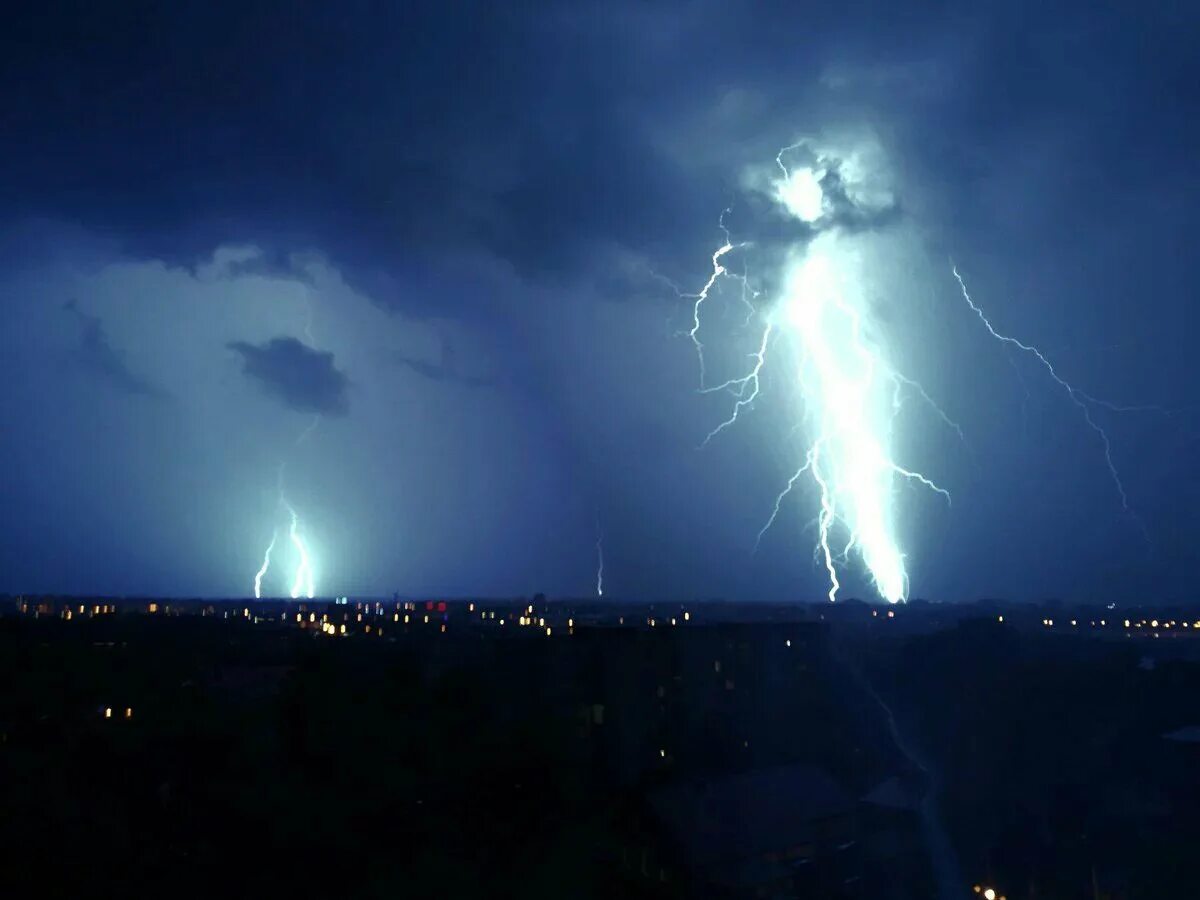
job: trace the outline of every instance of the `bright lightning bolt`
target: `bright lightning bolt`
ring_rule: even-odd
[[[314,582],[308,549],[298,530],[299,526],[299,518],[293,507],[284,499],[283,503],[290,517],[289,538],[296,550],[299,559],[295,572],[291,592],[292,599],[298,599],[302,593],[309,599],[314,597]]]
[[[261,567],[256,574],[254,580],[254,593],[255,599],[261,599],[261,582],[269,567],[271,555],[277,539],[277,532],[274,533],[270,542],[266,549]]]
[[[772,183],[774,200],[790,217],[808,225],[815,234],[804,248],[794,248],[782,274],[782,287],[765,315],[760,344],[747,373],[711,388],[704,386],[703,347],[698,337],[704,304],[722,277],[731,277],[722,259],[735,247],[721,218],[724,243],[711,255],[713,270],[702,290],[694,294],[692,338],[700,355],[703,393],[730,391],[736,399],[729,416],[708,434],[705,443],[729,427],[759,397],[763,372],[777,337],[786,345],[791,380],[798,389],[810,438],[803,460],[777,497],[770,517],[758,536],[755,547],[778,517],[782,504],[802,475],[809,474],[819,494],[817,553],[829,577],[828,599],[835,600],[842,584],[837,566],[856,550],[880,595],[892,604],[906,598],[909,578],[897,539],[894,506],[897,478],[915,482],[948,499],[951,495],[923,474],[895,462],[891,454],[892,422],[899,409],[901,386],[916,390],[952,429],[962,432],[937,406],[919,384],[899,374],[887,361],[887,353],[869,316],[870,305],[862,285],[864,273],[853,244],[831,221],[823,181],[830,171],[824,162],[790,171],[784,157],[805,144],[797,144],[781,150],[775,160],[781,176]],[[836,554],[831,547],[835,532],[845,533],[844,549]]]
[[[313,568],[309,548],[300,532],[301,522],[298,513],[286,496],[284,489],[284,475],[287,464],[281,464],[277,470],[278,498],[277,503],[279,510],[286,512],[289,519],[288,538],[295,552],[296,560],[290,591],[291,599],[297,599],[303,595],[312,600],[315,592]],[[254,579],[255,599],[261,598],[261,584],[270,567],[272,554],[278,539],[277,527],[264,554],[263,562]],[[297,445],[308,436],[319,421],[319,417],[315,417],[313,421],[297,440]]]
[[[1107,432],[1093,419],[1091,405],[1098,405],[1117,412],[1141,411],[1145,410],[1166,411],[1159,407],[1132,407],[1120,406],[1093,397],[1077,388],[1061,377],[1053,365],[1036,347],[1004,334],[997,332],[983,311],[973,300],[957,267],[951,261],[951,271],[959,286],[962,297],[983,324],[989,334],[999,342],[1013,346],[1035,358],[1057,384],[1064,390],[1071,401],[1081,412],[1085,422],[1097,434],[1102,446],[1104,459],[1111,479],[1119,496],[1123,509],[1134,521],[1148,540],[1148,533],[1143,523],[1130,507],[1127,494],[1112,457],[1111,444]]]

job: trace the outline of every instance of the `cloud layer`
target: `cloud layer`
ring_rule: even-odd
[[[83,370],[99,377],[107,383],[128,394],[156,399],[164,399],[167,395],[164,390],[149,380],[136,373],[128,366],[123,355],[111,345],[100,318],[89,314],[80,309],[76,301],[72,300],[64,304],[63,309],[77,320],[81,327],[79,342],[74,353],[75,360]]]

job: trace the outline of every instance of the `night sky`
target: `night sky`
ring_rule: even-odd
[[[1194,349],[1200,269],[1200,6],[1144,3],[1139,17],[1098,11],[1093,4],[756,3],[238,3],[29,4],[6,18],[0,56],[0,423],[0,591],[244,596],[278,519],[279,465],[314,551],[321,594],[587,595],[594,589],[596,520],[604,533],[606,597],[820,600],[828,585],[813,557],[813,491],[798,489],[754,553],[755,536],[794,465],[783,439],[792,422],[768,397],[702,450],[703,437],[729,413],[729,397],[701,393],[686,293],[705,283],[726,207],[733,236],[770,245],[772,224],[753,185],[781,147],[803,136],[872,153],[893,203],[868,228],[880,246],[881,319],[895,338],[896,360],[963,429],[963,441],[921,402],[906,403],[896,430],[896,453],[952,492],[952,502],[900,485],[897,516],[914,596],[958,602],[984,597],[1112,601],[1192,598],[1200,516],[1200,386]],[[1036,362],[991,340],[957,292],[951,257],[997,328],[1038,346],[1084,392],[1137,410],[1096,409],[1134,513],[1123,512],[1096,433]],[[734,373],[755,348],[730,301],[713,307],[710,366]],[[843,596],[871,594],[852,564]]]

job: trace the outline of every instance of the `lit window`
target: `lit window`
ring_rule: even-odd
[[[132,716],[132,708],[127,707],[125,710],[124,715],[126,719],[130,719]]]
[[[109,719],[112,715],[112,707],[106,707],[104,711],[104,718]]]

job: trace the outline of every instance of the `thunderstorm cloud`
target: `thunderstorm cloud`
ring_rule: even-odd
[[[123,354],[112,346],[100,318],[83,312],[75,301],[71,300],[64,304],[63,309],[77,320],[81,328],[79,341],[74,351],[74,358],[81,368],[127,394],[157,399],[163,399],[167,394],[154,383],[133,371],[126,362]]]
[[[239,591],[260,563],[276,462],[265,449],[293,440],[290,409],[346,412],[352,359],[354,413],[306,438],[287,470],[322,544],[321,578],[362,591],[590,592],[597,497],[604,498],[606,589],[644,596],[820,597],[825,574],[808,553],[810,497],[799,490],[755,555],[754,538],[796,459],[776,449],[796,404],[779,368],[768,370],[760,400],[702,452],[691,451],[727,413],[726,392],[700,393],[689,295],[705,283],[726,224],[734,247],[722,260],[761,291],[752,317],[736,279],[720,281],[699,330],[712,383],[742,374],[789,266],[831,230],[873,251],[873,290],[862,301],[904,375],[918,381],[968,436],[970,454],[910,387],[895,450],[954,490],[954,509],[898,493],[916,594],[949,599],[985,592],[1118,598],[1153,582],[1167,596],[1191,592],[1199,508],[1193,450],[1176,433],[1192,419],[1102,411],[1117,463],[1158,547],[1153,568],[1128,534],[1089,428],[1019,360],[990,345],[948,270],[952,256],[998,327],[1049,348],[1073,384],[1117,403],[1196,404],[1195,356],[1179,335],[1194,331],[1200,83],[1198,4],[1161,4],[1130,17],[1089,3],[948,4],[940,0],[827,4],[543,0],[525,4],[344,1],[298,14],[281,0],[106,4],[56,0],[14,9],[0,38],[5,140],[0,147],[0,422],[38,439],[12,443],[21,470],[0,480],[24,502],[0,502],[0,568],[16,587],[62,586],[60,558],[77,559],[75,589]],[[792,153],[790,169],[811,168],[798,215],[783,214],[772,191],[776,152],[807,137],[812,153]],[[116,396],[99,411],[77,383],[80,371]],[[146,396],[170,395],[172,416],[152,416]],[[96,530],[60,529],[67,512]],[[60,310],[70,296],[96,321]],[[197,532],[173,527],[184,508]],[[153,586],[134,577],[157,567]]]
[[[239,341],[230,343],[229,347],[241,356],[244,374],[273,396],[295,411],[337,416],[345,415],[348,410],[348,380],[345,374],[335,366],[333,354],[314,350],[293,337],[278,337],[259,345]]]

